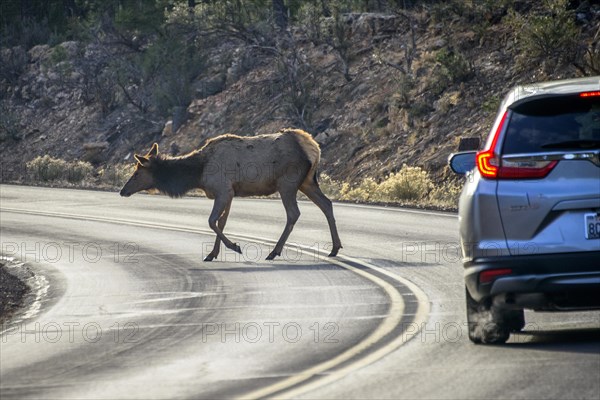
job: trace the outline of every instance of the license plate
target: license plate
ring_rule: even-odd
[[[585,229],[585,235],[586,239],[600,239],[600,214],[596,213],[590,213],[584,215]]]

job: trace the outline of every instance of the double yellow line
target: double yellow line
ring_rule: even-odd
[[[386,356],[408,341],[426,321],[430,308],[427,296],[418,286],[406,279],[387,270],[362,260],[342,255],[332,258],[313,248],[295,244],[294,246],[302,250],[309,251],[322,261],[330,263],[350,271],[368,280],[383,289],[390,303],[387,315],[369,335],[358,343],[332,358],[269,385],[244,394],[239,398],[248,399],[275,397],[279,399],[293,398],[337,380]],[[49,212],[12,208],[0,208],[0,212],[6,212],[71,219],[112,223],[140,227],[213,235],[214,231],[206,229],[187,228],[169,224],[161,224],[124,219],[92,216],[58,212]],[[416,301],[416,310],[410,323],[415,329],[411,330],[411,336],[400,334],[392,338],[388,337],[400,329],[406,307],[404,297],[393,283],[400,284],[409,290]],[[251,241],[271,246],[276,242],[264,238],[228,233],[229,236],[238,240]]]

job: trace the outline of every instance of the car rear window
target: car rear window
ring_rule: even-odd
[[[511,108],[512,114],[507,128],[507,132],[503,147],[502,154],[532,153],[554,151],[564,148],[577,148],[576,144],[583,143],[587,146],[597,148],[594,142],[600,142],[600,97],[581,98],[577,95],[538,98],[518,104]]]

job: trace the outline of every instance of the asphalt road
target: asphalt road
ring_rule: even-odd
[[[344,247],[336,260],[326,259],[330,237],[323,214],[310,202],[300,202],[301,215],[283,257],[273,262],[263,261],[286,223],[283,207],[277,200],[235,199],[225,232],[242,245],[243,256],[225,250],[213,263],[201,262],[215,240],[206,223],[212,202],[201,198],[172,199],[139,194],[125,200],[114,193],[24,187],[0,185],[0,241],[3,254],[27,262],[38,274],[30,305],[11,325],[3,326],[0,338],[0,398],[179,398],[284,397],[305,398],[524,398],[600,398],[600,312],[526,314],[527,328],[503,346],[478,346],[470,343],[465,330],[464,297],[455,215],[337,204],[333,207]]]

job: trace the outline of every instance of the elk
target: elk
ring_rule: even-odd
[[[317,179],[317,169],[320,158],[320,147],[310,134],[298,129],[285,129],[275,134],[248,137],[226,134],[209,139],[203,147],[184,156],[172,157],[160,154],[156,142],[145,156],[134,155],[137,164],[133,174],[120,192],[121,196],[128,197],[137,192],[154,189],[173,198],[180,197],[195,188],[202,189],[209,199],[215,199],[209,219],[209,226],[216,234],[216,241],[212,250],[203,261],[211,261],[219,255],[221,241],[231,250],[241,253],[239,245],[228,239],[223,232],[234,196],[265,196],[279,192],[287,217],[286,225],[276,245],[266,259],[271,260],[281,255],[282,249],[300,215],[296,197],[298,189],[319,207],[326,217],[333,242],[330,257],[336,256],[342,246],[337,230],[332,203],[320,189]]]

